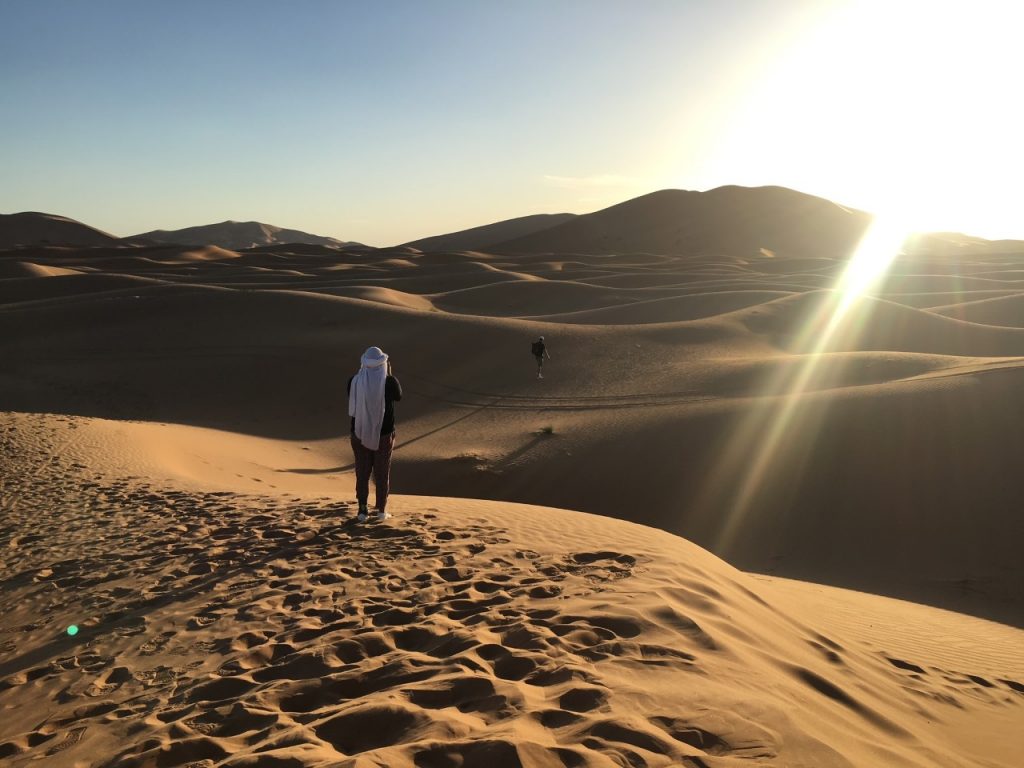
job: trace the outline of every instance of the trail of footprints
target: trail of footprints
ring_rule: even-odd
[[[617,586],[644,565],[628,553],[608,550],[553,556],[511,546],[506,531],[469,520],[452,527],[435,508],[381,525],[353,525],[350,505],[320,501],[158,491],[135,478],[106,483],[83,479],[84,468],[50,462],[42,448],[37,455],[15,457],[27,469],[45,458],[54,470],[44,483],[27,471],[2,478],[0,550],[11,554],[0,570],[3,615],[19,617],[0,633],[0,708],[26,687],[50,699],[45,719],[21,734],[0,731],[0,760],[15,766],[41,764],[64,754],[97,766],[262,767],[316,765],[326,752],[339,766],[409,762],[423,768],[526,765],[706,765],[716,755],[770,762],[777,756],[776,737],[746,722],[744,731],[667,712],[640,715],[616,710],[615,694],[603,673],[606,664],[631,664],[700,676],[702,655],[718,652],[714,640],[689,618],[672,615],[673,644],[648,642],[658,634],[626,612],[612,610]],[[912,693],[956,706],[956,695],[1024,695],[1021,683],[926,669],[893,657],[887,662]],[[844,648],[819,635],[808,641],[829,663],[842,666]],[[101,758],[88,752],[91,735],[112,733],[120,751]],[[67,638],[56,621],[79,615],[80,636]],[[547,737],[513,737],[513,725],[528,721]],[[566,598],[581,598],[593,611],[565,612]],[[49,538],[24,535],[42,523],[53,528]],[[62,544],[57,558],[45,542]],[[949,691],[931,683],[940,675]]]
[[[77,641],[59,641],[68,654],[0,681],[0,697],[32,681],[44,684],[64,713],[0,743],[0,756],[23,764],[73,748],[90,729],[117,728],[134,745],[102,765],[232,765],[234,750],[249,754],[247,766],[288,764],[274,750],[301,742],[334,749],[340,759],[373,750],[412,750],[416,765],[489,764],[522,748],[498,727],[494,739],[481,734],[515,718],[530,717],[571,745],[556,748],[564,765],[577,764],[588,749],[631,755],[637,748],[672,754],[672,744],[689,745],[698,731],[677,727],[669,716],[636,729],[610,725],[610,696],[593,664],[606,659],[631,657],[648,664],[694,666],[695,656],[629,641],[643,629],[626,617],[564,615],[558,607],[561,598],[600,594],[610,583],[629,578],[638,563],[620,552],[579,552],[558,559],[521,549],[509,557],[489,554],[490,544],[509,544],[503,530],[470,523],[446,530],[436,509],[384,526],[352,526],[347,505],[293,501],[266,514],[270,499],[156,492],[139,483],[80,484],[81,504],[103,518],[138,511],[106,542],[82,541],[77,556],[24,569],[11,578],[23,601],[67,615],[71,607],[90,611]],[[159,618],[179,613],[186,604],[195,608],[190,617],[166,627]],[[541,709],[523,701],[520,682],[547,702]],[[17,627],[44,643],[39,634],[40,626]],[[724,744],[708,734],[701,742]]]

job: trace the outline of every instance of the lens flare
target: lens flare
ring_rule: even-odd
[[[796,356],[794,365],[781,364],[762,386],[763,402],[753,405],[727,443],[711,483],[718,484],[715,492],[728,487],[726,513],[720,524],[715,551],[726,554],[752,512],[769,478],[782,468],[798,477],[819,429],[820,409],[801,409],[807,393],[827,388],[836,363],[832,350],[854,350],[871,310],[871,294],[907,241],[908,232],[894,220],[882,218],[873,221],[830,290],[807,297],[821,302],[807,315],[790,345]]]

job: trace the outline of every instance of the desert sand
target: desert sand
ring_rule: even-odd
[[[0,437],[10,472],[4,480],[3,642],[0,663],[0,755],[12,765],[211,766],[637,766],[819,765],[1012,766],[1019,757],[1024,684],[1019,631],[997,623],[860,593],[744,574],[685,539],[631,522],[532,505],[426,496],[397,496],[388,524],[354,525],[351,502],[333,479],[281,482],[266,465],[274,446],[230,441],[212,448],[212,431],[55,415],[11,414]],[[274,491],[239,491],[231,475],[240,469]],[[237,460],[233,466],[215,454],[226,447]]]
[[[1024,378],[1024,253],[987,247],[935,248],[900,257],[872,293],[853,301],[838,328],[827,326],[843,258],[805,253],[801,240],[792,253],[736,245],[737,253],[498,253],[296,245],[234,251],[213,246],[23,247],[0,254],[0,406],[2,416],[0,758],[18,766],[730,766],[1016,766],[1024,749],[1024,579],[1020,565]],[[370,343],[388,350],[407,395],[399,405],[391,522],[356,526],[343,384]],[[538,382],[527,344],[543,333],[553,356]]]

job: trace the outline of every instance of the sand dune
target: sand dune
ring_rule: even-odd
[[[965,298],[965,294],[961,291],[945,292],[915,292],[911,293],[887,292],[881,294],[886,300],[912,307],[922,309],[936,309],[940,310],[946,307],[955,305]],[[985,298],[999,298],[1012,295],[1016,292],[1011,289],[996,290],[985,290],[973,291],[966,295],[975,300],[981,300]]]
[[[741,290],[712,292],[638,301],[625,304],[617,304],[589,310],[570,311],[548,315],[539,315],[528,319],[567,323],[602,324],[644,324],[683,321],[717,316],[736,309],[759,305],[765,302],[788,296],[787,292]]]
[[[86,273],[68,269],[67,274],[56,274],[45,280],[39,280],[37,276],[0,280],[0,300],[7,304],[23,304],[27,302],[54,301],[60,304],[62,300],[72,301],[77,296],[88,302],[101,301],[113,294],[167,283],[150,277],[101,273]]]
[[[336,246],[357,244],[286,228],[254,221],[245,222],[225,221],[220,223],[190,227],[174,230],[155,230],[135,235],[128,239],[150,243],[212,245],[234,250],[272,245],[301,244]]]
[[[118,238],[70,218],[50,214],[34,212],[23,212],[12,214],[0,214],[0,248],[46,244],[81,247],[114,245],[121,244]]]
[[[787,348],[806,335],[805,346],[825,343],[824,351],[851,351],[874,350],[916,352],[953,355],[1024,356],[1024,331],[966,322],[879,299],[864,297],[858,299],[831,338],[825,337],[832,315],[822,311],[842,300],[832,292],[808,292],[776,299],[756,307],[745,308],[729,315],[755,333],[768,335],[775,343]]]
[[[424,238],[406,243],[405,247],[411,247],[421,251],[432,251],[485,250],[496,243],[542,231],[575,218],[575,214],[540,214],[511,219],[450,233]]]
[[[1008,511],[1020,487],[1011,463],[1022,447],[1016,417],[1019,360],[986,366],[984,359],[881,353],[823,358],[796,413],[824,425],[810,445],[803,436],[787,448],[812,452],[794,465],[782,460],[761,492],[750,529],[760,532],[743,542],[720,543],[721,524],[733,502],[728,489],[707,488],[719,472],[738,481],[759,446],[742,432],[747,419],[767,420],[782,404],[755,401],[800,374],[801,356],[784,355],[719,321],[628,328],[565,326],[550,338],[557,357],[543,392],[530,381],[524,341],[551,325],[454,316],[364,301],[272,292],[263,295],[206,289],[201,291],[6,312],[4,329],[26,346],[6,345],[21,374],[5,381],[5,402],[23,410],[63,410],[122,418],[170,421],[300,439],[336,438],[344,418],[339,391],[367,326],[394,355],[408,390],[395,481],[399,490],[554,503],[662,526],[720,550],[740,565],[926,600],[1012,621],[1020,620],[1014,525]],[[896,531],[886,527],[894,503],[908,522]],[[663,469],[651,474],[652,446]],[[333,450],[344,457],[344,443],[335,442]],[[577,476],[575,466],[596,470]]]
[[[0,552],[0,712],[0,758],[18,766],[555,766],[1013,766],[1019,761],[1024,587],[1020,566],[1024,363],[1024,324],[1015,318],[1024,253],[906,253],[869,295],[848,301],[832,289],[846,262],[829,251],[742,255],[433,252],[312,245],[229,250],[213,246],[22,248],[0,253]],[[344,383],[370,343],[390,351],[403,387],[393,481],[396,521],[376,528],[350,526],[352,482]],[[543,333],[553,357],[539,382],[527,344]]]
[[[434,303],[440,308],[467,314],[512,317],[529,314],[551,314],[570,313],[583,310],[618,305],[635,299],[619,291],[584,284],[573,281],[534,280],[501,281],[484,286],[476,286],[434,295]]]
[[[46,266],[29,262],[8,260],[0,263],[0,279],[46,277],[64,275],[81,274],[76,270],[55,266]]]
[[[549,504],[630,519],[679,533],[747,568],[865,589],[1020,623],[1017,557],[1004,533],[1017,523],[1006,513],[1022,490],[1013,463],[1024,445],[1015,427],[1024,338],[1021,329],[967,322],[883,298],[859,300],[828,340],[816,311],[835,294],[814,289],[838,276],[842,263],[832,259],[772,259],[654,256],[503,257],[472,252],[424,254],[384,251],[326,253],[203,251],[199,260],[180,248],[38,251],[34,263],[88,274],[0,280],[1,352],[16,365],[0,382],[7,408],[192,425],[277,438],[326,441],[343,456],[344,403],[338,390],[370,339],[392,352],[406,389],[395,478],[399,491]],[[785,424],[759,481],[747,525],[759,535],[726,542],[736,490],[765,459],[763,441]],[[527,343],[546,334],[554,356],[542,388],[533,378]],[[937,258],[906,257],[892,267],[900,289],[936,269]],[[884,533],[885,516],[896,498],[911,524]],[[851,540],[871,550],[873,569],[867,575],[847,548]],[[871,477],[850,487],[837,479],[837,467],[851,467],[841,478]],[[963,269],[992,270],[992,259]],[[888,281],[878,287],[878,297],[891,296]]]
[[[1024,291],[1014,294],[989,298],[980,298],[976,300],[942,306],[931,307],[930,311],[959,320],[973,323],[1018,328],[1024,328]]]
[[[165,245],[133,246],[118,245],[81,248],[46,246],[23,246],[11,251],[0,251],[0,263],[20,255],[39,263],[57,266],[71,266],[92,271],[112,271],[123,268],[133,272],[163,264],[180,264],[196,261],[213,261],[236,258],[236,252],[214,246]]]
[[[726,186],[706,192],[664,190],[630,200],[597,212],[581,216],[554,227],[496,244],[494,250],[511,253],[584,253],[729,254],[735,256],[752,256],[766,250],[789,257],[812,255],[845,256],[859,241],[871,217],[864,213],[844,208],[826,200],[779,187],[750,187]]]
[[[3,638],[0,648],[0,755],[12,765],[244,765],[535,766],[778,765],[1011,766],[1019,756],[1018,715],[1024,701],[1020,630],[867,595],[749,576],[683,539],[641,525],[549,508],[437,497],[398,497],[392,525],[353,526],[348,505],[316,480],[244,492],[232,476],[242,466],[218,466],[217,449],[246,463],[253,480],[274,481],[272,444],[208,431],[199,441],[178,426],[168,446],[156,427],[55,416],[6,414],[0,438],[11,472],[4,484]],[[908,611],[927,634],[906,631]],[[199,451],[185,466],[175,458]]]
[[[248,248],[242,249],[248,253],[268,253],[274,256],[283,258],[295,256],[330,256],[336,258],[342,250],[349,254],[364,250],[373,250],[369,247],[358,243],[350,242],[342,244],[336,241],[324,243],[292,241],[290,242],[274,242],[263,245],[255,245]]]
[[[318,287],[317,292],[328,295],[345,296],[406,308],[429,311],[435,309],[434,303],[429,299],[417,294],[400,291],[389,288],[355,285],[348,286]]]

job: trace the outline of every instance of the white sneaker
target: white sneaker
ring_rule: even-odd
[[[368,515],[366,509],[360,509],[357,516],[357,520],[360,524],[366,522]]]
[[[544,378],[542,373],[538,373],[537,377],[538,379],[542,379]]]
[[[390,513],[384,511],[380,511],[376,513],[375,519],[379,522],[385,521],[391,517]]]

